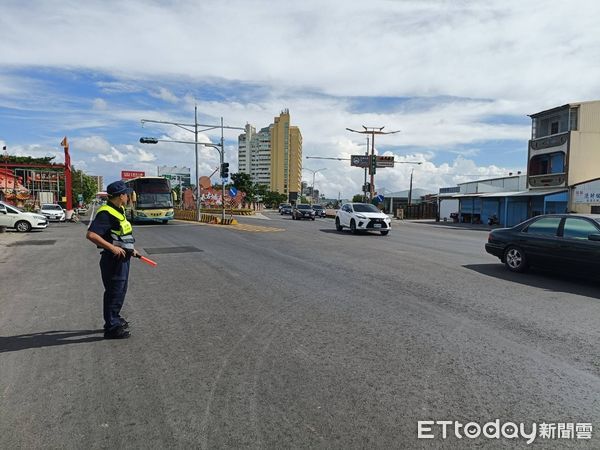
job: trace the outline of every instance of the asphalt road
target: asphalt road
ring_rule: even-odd
[[[541,273],[511,274],[482,248],[488,233],[449,226],[395,221],[391,235],[337,233],[330,218],[299,222],[267,212],[268,221],[246,217],[238,227],[183,223],[135,226],[138,249],[159,263],[156,269],[134,260],[124,314],[131,322],[132,337],[124,341],[102,340],[102,292],[96,248],[84,239],[84,224],[54,224],[42,233],[0,233],[0,448],[409,448],[527,447],[524,439],[458,439],[454,436],[417,440],[418,420],[448,420],[483,424],[490,421],[535,423],[593,423],[592,440],[572,439],[535,440],[539,447],[600,448],[600,291],[596,282]]]

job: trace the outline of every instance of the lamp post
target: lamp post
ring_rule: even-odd
[[[159,142],[177,143],[188,144],[201,145],[214,148],[219,152],[220,158],[220,167],[224,166],[223,165],[224,159],[224,152],[221,144],[206,143],[193,141],[169,140],[150,137],[142,137],[139,141],[144,144],[155,144]],[[224,183],[222,179],[222,221],[224,221],[225,214],[224,199]],[[197,205],[199,202],[199,197],[200,191],[198,187]],[[198,215],[197,219],[200,217]]]
[[[303,170],[306,170],[312,173],[312,177],[311,194],[311,199],[310,203],[312,206],[313,200],[312,202],[314,195],[314,189],[315,177],[316,173],[321,172],[327,170],[326,168],[322,168],[320,169],[314,170],[307,168],[303,168]]]
[[[155,144],[158,142],[174,142],[179,143],[194,144],[195,148],[195,183],[197,188],[196,209],[196,220],[200,219],[200,192],[198,168],[198,145],[203,145],[215,148],[220,152],[220,167],[222,167],[224,160],[224,144],[223,129],[245,130],[243,127],[223,126],[223,118],[222,116],[220,125],[215,125],[199,124],[197,117],[197,106],[195,106],[195,120],[193,124],[143,119],[141,120],[142,126],[146,123],[168,124],[176,126],[194,134],[195,138],[194,142],[185,141],[163,140],[152,138],[140,138],[140,143],[151,144]],[[210,144],[198,142],[198,133],[211,130],[221,128],[221,137],[220,144]],[[222,218],[224,221],[224,183],[222,180],[222,201],[223,205]],[[198,127],[203,127],[204,129],[198,131]]]

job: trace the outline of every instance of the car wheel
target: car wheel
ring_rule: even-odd
[[[380,232],[382,236],[385,236],[389,234],[389,230],[381,230]]]
[[[340,223],[339,217],[336,217],[335,222],[335,226],[337,231],[341,231],[343,230],[343,226]]]
[[[15,224],[15,225],[16,230],[19,232],[27,232],[31,230],[31,228],[32,228],[30,223],[26,221],[20,221]]]
[[[518,247],[514,246],[509,246],[505,252],[504,257],[505,266],[511,271],[520,273],[526,271],[528,266],[527,259],[524,252]]]
[[[315,218],[313,216],[312,221],[315,221]]]
[[[168,224],[168,220],[162,220],[162,224]]]
[[[356,224],[353,218],[350,223],[350,229],[353,234],[357,234]]]

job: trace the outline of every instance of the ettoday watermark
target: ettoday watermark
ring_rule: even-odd
[[[418,421],[417,428],[418,439],[434,439],[438,438],[445,439],[452,435],[458,439],[474,439],[482,437],[489,439],[525,439],[527,444],[531,444],[537,439],[592,439],[592,423],[548,423],[544,422],[540,423],[533,422],[529,424],[510,422],[501,422],[498,418],[483,424],[473,421],[463,423],[451,420],[430,420]]]

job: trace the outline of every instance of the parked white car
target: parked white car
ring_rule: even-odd
[[[50,221],[55,220],[55,221],[64,222],[66,218],[65,212],[61,206],[57,204],[42,204],[39,212],[44,216]]]
[[[348,228],[355,234],[361,231],[378,231],[384,236],[388,234],[391,228],[391,221],[389,217],[372,204],[362,203],[345,203],[336,213],[335,223],[337,231],[342,231],[344,227]]]
[[[2,202],[0,202],[0,227],[13,228],[20,232],[26,232],[32,229],[43,229],[47,227],[48,222],[45,216],[35,213],[31,213],[20,210],[20,209]]]

